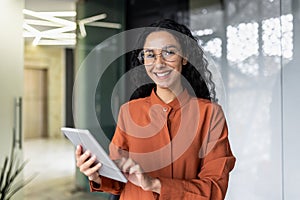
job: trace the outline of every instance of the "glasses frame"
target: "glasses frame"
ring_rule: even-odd
[[[157,54],[153,53],[154,55],[153,62],[150,64],[145,65],[144,58],[143,54],[146,50],[144,49],[139,52],[137,57],[139,61],[142,65],[149,66],[152,66],[155,62],[157,58],[158,55],[160,55],[165,62],[173,62],[177,60],[175,59],[173,60],[169,60],[164,56],[163,52],[170,52],[169,48],[174,48],[175,50],[174,54],[175,58],[178,58],[176,57],[181,55],[177,53],[181,51],[178,47],[173,45],[168,45],[170,46],[166,46],[161,49],[160,53]],[[147,50],[147,51],[151,50],[149,51],[154,51],[154,49],[148,49]]]

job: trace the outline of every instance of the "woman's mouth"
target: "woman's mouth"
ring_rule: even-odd
[[[159,78],[167,78],[170,73],[172,72],[170,71],[166,71],[168,72],[155,72],[154,74]]]

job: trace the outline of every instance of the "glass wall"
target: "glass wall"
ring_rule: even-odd
[[[115,39],[106,40],[109,38],[118,34],[124,30],[125,24],[125,1],[114,0],[112,1],[101,1],[94,0],[90,1],[78,1],[76,5],[77,9],[77,21],[85,19],[98,21],[90,26],[86,26],[77,29],[78,34],[75,55],[76,73],[74,89],[74,100],[73,105],[75,127],[89,129],[101,145],[107,149],[109,144],[107,138],[111,138],[113,134],[115,126],[115,122],[112,116],[111,103],[111,93],[116,83],[125,70],[124,57],[113,60],[118,53],[123,49],[124,42]],[[89,192],[89,183],[87,178],[76,167],[76,186]],[[113,100],[115,107],[119,107],[121,97],[117,97]],[[108,197],[105,193],[97,193],[98,195]],[[111,59],[114,62],[110,63]]]
[[[299,185],[299,174],[297,170],[300,162],[295,152],[300,152],[297,143],[300,137],[296,130],[299,130],[299,119],[296,115],[300,110],[296,102],[300,102],[299,91],[296,87],[299,83],[300,70],[295,63],[299,63],[299,0],[249,0],[202,1],[190,0],[190,25],[194,35],[199,38],[199,42],[215,62],[216,67],[221,73],[224,84],[225,92],[221,99],[228,119],[232,148],[237,158],[236,166],[232,174],[227,199],[233,200],[294,199],[300,194],[295,185]]]
[[[271,200],[298,199],[300,195],[300,190],[296,187],[300,184],[299,159],[300,145],[298,145],[300,124],[299,117],[295,115],[300,113],[300,92],[297,87],[300,83],[300,70],[298,66],[300,62],[300,0],[189,0],[189,17],[185,17],[185,5],[179,15],[175,15],[190,21],[190,27],[207,54],[210,61],[214,60],[214,72],[220,72],[218,87],[220,103],[223,107],[228,121],[232,149],[237,159],[236,166],[231,175],[229,188],[226,199],[235,200]],[[92,1],[87,4],[77,3],[78,19],[104,12],[110,13],[108,19],[122,24],[122,30],[103,29],[92,27],[87,28],[88,37],[78,39],[76,56],[78,62],[83,60],[90,50],[97,44],[106,38],[125,30],[126,24],[124,20],[125,4],[101,5]],[[113,130],[114,123],[106,115],[110,107],[100,106],[99,101],[104,105],[109,105],[109,100],[102,98],[110,92],[109,88],[114,85],[106,85],[104,78],[97,88],[94,101],[99,103],[95,106],[97,116],[109,133]],[[117,81],[119,77],[125,70],[125,66],[121,63],[114,63],[111,65],[123,67],[107,70],[109,81]],[[91,113],[85,108],[86,104],[82,103],[83,115],[81,121],[84,127],[89,127],[90,122],[84,114]],[[82,99],[88,101],[85,95],[90,89],[90,84],[82,85]],[[132,14],[137,20],[132,22],[132,26],[139,22],[144,21],[145,14],[138,17]],[[79,181],[79,185],[88,186],[85,181]],[[131,6],[136,1],[129,1]],[[91,74],[84,77],[88,80]],[[79,172],[76,180],[80,180]],[[94,75],[100,71],[93,71]],[[96,64],[102,66],[100,61]],[[112,55],[110,51],[105,53]],[[139,12],[143,14],[150,12]],[[115,9],[107,9],[111,7]]]
[[[300,69],[299,65],[300,61],[300,0],[292,0],[290,7],[282,3],[281,7],[283,13],[292,13],[293,19],[293,56],[290,62],[283,62],[281,75],[282,75],[282,127],[283,159],[283,169],[284,175],[283,179],[284,187],[284,199],[298,199],[300,195],[300,191],[298,187],[300,184],[300,173],[299,168],[300,164],[299,157],[300,147],[299,142],[300,134],[299,136],[300,120],[298,116],[296,115],[300,113],[300,108],[299,104],[300,100],[300,91],[298,87],[300,82]]]

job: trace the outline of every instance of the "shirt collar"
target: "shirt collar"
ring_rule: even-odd
[[[160,99],[157,95],[154,88],[151,93],[150,97],[151,103],[152,105],[157,104],[159,104],[163,106],[166,106],[175,110],[176,110],[183,106],[189,101],[191,97],[188,92],[187,89],[184,89],[178,96],[178,97],[173,100],[169,103],[167,104]]]

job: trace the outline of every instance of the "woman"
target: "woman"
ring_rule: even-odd
[[[234,168],[235,159],[229,146],[227,126],[224,115],[220,106],[216,103],[215,86],[211,79],[211,74],[207,67],[207,62],[203,56],[203,52],[188,28],[171,20],[164,20],[154,24],[143,32],[138,42],[143,48],[134,52],[132,61],[134,69],[143,64],[144,73],[133,77],[138,85],[140,80],[147,77],[140,77],[147,75],[153,82],[142,86],[134,93],[132,100],[122,106],[120,110],[117,127],[110,146],[110,155],[127,177],[129,181],[125,184],[99,175],[97,171],[101,168],[101,163],[93,165],[96,159],[89,151],[83,152],[81,147],[77,146],[76,153],[77,165],[84,174],[89,178],[91,191],[103,191],[115,194],[121,194],[120,198],[127,200],[141,199],[145,200],[156,199],[200,199],[220,200],[225,198],[229,177],[229,172]]]

